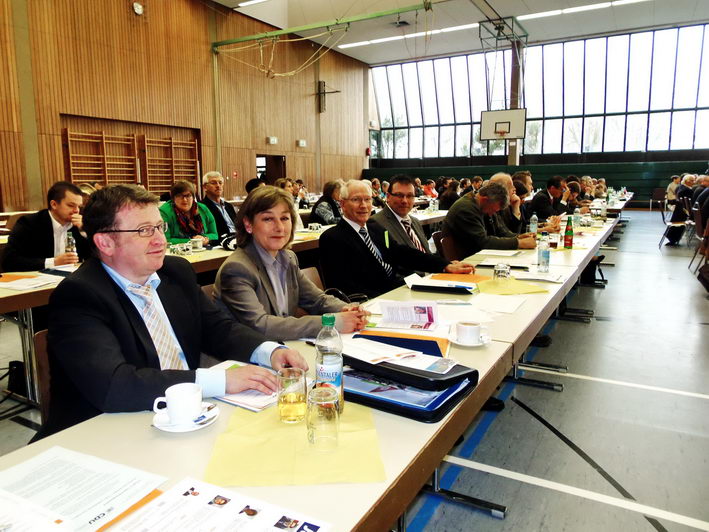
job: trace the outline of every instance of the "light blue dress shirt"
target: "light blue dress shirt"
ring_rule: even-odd
[[[212,397],[224,395],[226,391],[226,377],[225,370],[220,370],[200,368],[196,370],[196,376],[195,383],[201,386],[203,397]],[[150,285],[155,293],[153,300],[157,311],[167,325],[170,334],[179,351],[179,355],[182,365],[185,370],[189,369],[187,361],[157,292],[160,281],[160,277],[154,272],[147,280],[146,285]],[[104,269],[135,306],[142,317],[146,302],[142,297],[128,290],[128,286],[139,286],[121,275],[109,266],[102,262]],[[253,352],[249,362],[270,368],[270,357],[274,350],[283,346],[275,342],[268,341],[259,345]]]

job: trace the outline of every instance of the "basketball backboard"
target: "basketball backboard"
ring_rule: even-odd
[[[482,111],[481,115],[481,121],[480,140],[521,139],[525,138],[526,124],[526,109],[512,109],[510,110]]]

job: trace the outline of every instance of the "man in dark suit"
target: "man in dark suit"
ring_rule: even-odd
[[[476,195],[469,193],[454,204],[447,214],[443,224],[443,236],[452,238],[463,258],[476,253],[483,249],[532,249],[536,247],[536,242],[533,236],[527,234],[515,235],[502,226],[502,222],[495,214],[509,205],[509,192],[504,186],[498,183],[489,183],[480,188]]]
[[[217,228],[217,233],[220,237],[226,234],[233,234],[235,230],[236,211],[232,205],[224,200],[222,196],[224,191],[224,178],[218,171],[212,171],[205,174],[202,181],[205,194],[203,202],[211,212],[215,220]]]
[[[397,175],[391,179],[386,198],[387,205],[371,218],[389,232],[389,237],[399,244],[411,247],[423,252],[430,253],[427,243],[427,239],[422,224],[414,217],[410,215],[416,198],[414,181],[409,176]]]
[[[151,409],[155,398],[164,394],[166,388],[176,383],[195,382],[201,386],[205,398],[251,389],[269,393],[276,389],[275,377],[264,368],[249,364],[229,370],[198,369],[201,352],[222,359],[234,359],[279,368],[287,364],[307,369],[307,365],[298,352],[265,339],[262,335],[237,322],[216,307],[196,283],[194,271],[188,262],[178,257],[165,257],[165,226],[157,206],[158,198],[135,185],[115,185],[96,192],[86,205],[84,226],[97,255],[88,260],[72,275],[60,283],[50,298],[50,322],[48,339],[51,379],[51,399],[49,419],[37,437],[42,437],[104,412],[125,412]]]
[[[48,208],[20,218],[11,231],[4,255],[3,266],[4,271],[31,271],[63,265],[74,264],[88,256],[89,248],[87,240],[81,235],[82,221],[80,210],[83,201],[81,190],[71,183],[61,181],[56,183],[48,190],[47,199]],[[76,251],[66,251],[67,237],[71,233],[76,245]]]
[[[456,262],[450,263],[441,258],[398,243],[386,235],[384,229],[374,221],[369,221],[372,207],[372,191],[369,185],[363,181],[351,180],[342,185],[340,201],[344,215],[342,221],[322,234],[319,247],[325,283],[328,288],[337,288],[346,294],[363,293],[371,298],[398,287],[404,284],[403,276],[411,273],[415,270],[432,272],[467,273],[474,271],[473,265]]]
[[[567,203],[570,193],[562,177],[558,176],[554,176],[548,180],[546,189],[539,192],[534,196],[526,210],[530,217],[535,213],[540,221],[545,220],[553,216],[564,214],[567,209]]]

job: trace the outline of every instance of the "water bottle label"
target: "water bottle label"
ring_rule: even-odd
[[[327,365],[323,364],[316,365],[316,383],[325,383],[331,386],[339,389],[342,383],[342,366],[338,364],[331,364]]]

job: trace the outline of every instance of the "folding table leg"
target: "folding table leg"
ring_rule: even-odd
[[[488,513],[493,517],[500,519],[504,519],[507,511],[507,507],[502,505],[481,499],[475,498],[458,492],[441,488],[439,482],[440,468],[436,468],[433,473],[431,486],[427,485],[423,486],[422,490],[423,492],[442,497],[449,501],[464,504],[478,510],[484,511]]]
[[[507,382],[512,382],[516,384],[524,385],[547,389],[558,392],[562,392],[564,388],[563,384],[554,382],[528,378],[519,376],[520,363],[514,363],[512,375],[508,375],[503,379]]]

